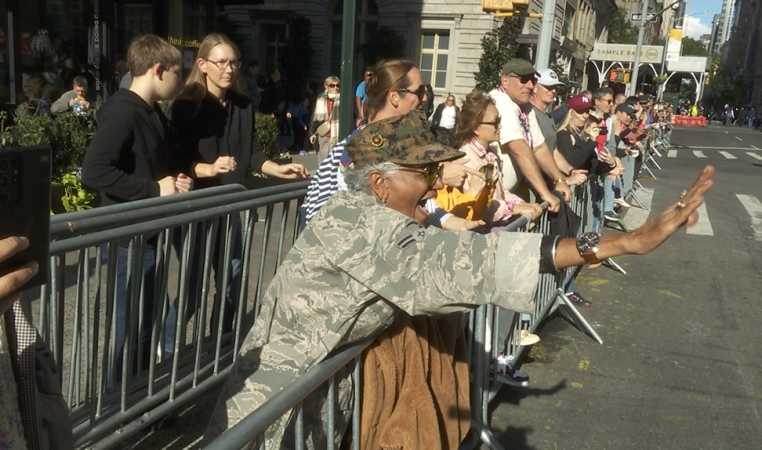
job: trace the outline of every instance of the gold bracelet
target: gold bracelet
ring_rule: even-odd
[[[553,183],[554,187],[555,186],[559,183],[563,181],[564,183],[566,180],[566,178],[564,177],[562,177],[560,178]]]

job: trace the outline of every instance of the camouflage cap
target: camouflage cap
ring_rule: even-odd
[[[419,111],[412,111],[405,115],[397,116],[371,123],[366,126],[352,138],[345,148],[356,168],[361,168],[367,165],[376,164],[387,161],[405,165],[422,165],[452,160],[465,156],[465,153],[438,143],[423,113]]]

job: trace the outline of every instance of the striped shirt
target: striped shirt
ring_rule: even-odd
[[[302,207],[306,213],[306,221],[308,222],[322,207],[335,192],[347,189],[344,179],[344,174],[341,162],[344,153],[344,148],[347,144],[363,127],[359,127],[343,140],[337,143],[333,148],[331,152],[321,163],[315,175],[315,177],[309,186],[306,201]]]

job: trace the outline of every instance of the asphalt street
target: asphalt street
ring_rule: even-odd
[[[624,221],[643,220],[677,201],[681,190],[689,186],[702,168],[711,163],[716,169],[715,187],[706,195],[702,221],[694,228],[682,230],[650,255],[616,258],[627,272],[627,276],[606,268],[582,271],[575,289],[594,305],[580,310],[603,338],[602,346],[574,326],[566,312],[557,311],[539,332],[542,340],[527,353],[520,368],[531,376],[529,388],[503,388],[493,403],[492,428],[505,449],[754,449],[762,446],[762,364],[760,360],[762,302],[762,132],[743,128],[711,125],[706,128],[678,128],[673,135],[671,152],[656,160],[663,170],[654,170],[657,179],[641,179],[652,207],[651,213],[631,208]],[[609,228],[606,233],[619,233]]]

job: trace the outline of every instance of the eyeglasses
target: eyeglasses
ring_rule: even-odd
[[[424,168],[418,168],[400,167],[399,170],[417,173],[427,175],[427,180],[429,188],[433,187],[437,180],[442,178],[443,168],[444,167],[436,163]]]
[[[395,89],[400,93],[410,93],[416,95],[421,102],[422,102],[425,95],[425,85],[420,85],[417,89],[413,90],[406,88],[401,88]]]
[[[219,68],[219,69],[224,70],[230,67],[234,70],[236,70],[240,68],[242,64],[241,62],[237,60],[227,61],[212,61],[214,60],[204,59],[207,61],[212,63]]]
[[[487,125],[492,125],[496,128],[498,128],[500,126],[501,122],[501,116],[497,116],[494,121],[490,122],[480,122],[480,124]]]
[[[339,88],[340,86],[340,84],[328,84],[327,87],[332,88]]]
[[[536,84],[536,75],[534,74],[522,75],[520,76],[515,74],[511,74],[510,77],[519,79],[521,84],[526,84],[530,82],[531,80],[532,84]]]

